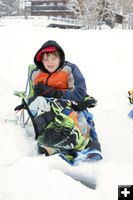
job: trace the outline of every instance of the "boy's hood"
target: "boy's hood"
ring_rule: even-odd
[[[46,48],[50,46],[55,46],[60,53],[61,59],[60,66],[58,67],[62,67],[64,65],[65,59],[65,55],[64,51],[61,47],[57,42],[53,40],[48,40],[50,41],[45,42],[42,46],[37,52],[35,55],[34,60],[35,65],[36,63],[37,68],[43,71],[48,72],[44,67],[41,61],[37,61],[36,57],[39,52]]]

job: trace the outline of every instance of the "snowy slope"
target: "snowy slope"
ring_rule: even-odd
[[[126,30],[69,30],[46,28],[41,25],[35,26],[30,23],[23,21],[16,22],[14,21],[6,25],[1,22],[0,31],[0,86],[0,152],[0,200],[51,200],[55,199],[62,200],[72,199],[115,200],[117,199],[117,189],[118,185],[133,184],[133,175],[132,171],[133,165],[133,136],[132,132],[133,126],[133,121],[127,117],[128,112],[133,108],[128,104],[127,91],[133,87],[132,75],[133,71],[132,46],[133,42],[132,31]],[[3,122],[6,117],[13,119],[14,115],[13,108],[20,103],[20,99],[12,95],[15,90],[24,90],[25,86],[27,71],[27,66],[32,63],[34,55],[38,49],[45,41],[50,39],[54,39],[62,46],[66,53],[66,59],[78,65],[86,79],[89,94],[95,97],[98,101],[98,106],[90,110],[94,115],[94,119],[100,142],[101,142],[104,160],[98,163],[82,165],[74,169],[69,166],[56,156],[46,157],[37,155],[36,143],[34,139],[33,135],[27,133],[23,128],[11,123]],[[58,168],[80,174],[88,179],[93,179],[97,181],[97,189],[93,191],[80,184],[61,172]]]

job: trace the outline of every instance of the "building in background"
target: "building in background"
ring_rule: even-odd
[[[49,16],[47,17],[51,16],[55,17],[72,18],[76,17],[74,16],[74,12],[70,9],[68,8],[67,3],[70,1],[68,0],[31,0],[31,6],[30,10],[31,16]]]

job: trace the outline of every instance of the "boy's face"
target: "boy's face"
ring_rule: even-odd
[[[59,67],[60,63],[60,56],[55,54],[56,53],[44,53],[42,60],[42,62],[45,68],[51,73],[53,72]]]

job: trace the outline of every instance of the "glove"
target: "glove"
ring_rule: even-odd
[[[62,98],[60,97],[64,94],[63,93],[61,90],[57,90],[52,87],[45,85],[44,84],[40,82],[40,84],[39,82],[36,86],[35,84],[34,91],[34,96],[37,96],[35,97],[40,96],[49,97],[58,98]]]
[[[87,108],[92,108],[96,106],[97,102],[98,101],[94,98],[88,95],[86,96],[84,101],[79,101],[74,104],[73,102],[72,104],[72,108],[76,111],[81,111]]]
[[[94,97],[87,95],[85,98],[85,102],[84,100],[86,107],[91,108],[95,107],[97,105],[97,101]]]

